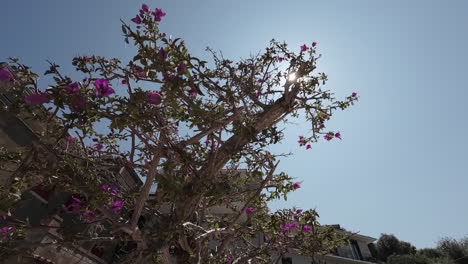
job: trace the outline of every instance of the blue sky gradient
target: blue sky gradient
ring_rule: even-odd
[[[192,53],[208,60],[208,55],[204,50],[206,46],[223,51],[224,56],[236,60],[262,50],[272,38],[288,42],[291,48],[299,50],[300,45],[318,42],[317,49],[324,56],[319,63],[319,71],[327,72],[330,80],[326,87],[334,91],[337,97],[345,97],[356,91],[361,99],[354,107],[336,114],[328,124],[330,130],[341,131],[343,141],[320,142],[307,151],[297,145],[297,137],[307,131],[308,125],[301,121],[288,125],[286,141],[273,149],[279,152],[292,152],[296,155],[283,159],[280,168],[303,182],[302,188],[291,195],[287,202],[272,203],[272,209],[295,205],[304,208],[317,208],[323,224],[339,224],[353,231],[376,237],[383,233],[390,233],[419,247],[432,247],[439,238],[446,236],[458,238],[468,234],[468,163],[467,159],[468,135],[468,91],[466,87],[468,76],[468,15],[468,1],[395,0],[391,1],[364,0],[346,1],[293,0],[289,1],[267,0],[248,1],[244,0],[230,1],[224,0],[183,1],[146,1],[152,8],[161,7],[167,14],[161,26],[162,31],[184,39]],[[64,70],[72,76],[71,57],[78,55],[100,55],[127,60],[133,56],[133,48],[122,41],[119,19],[130,20],[136,13],[143,2],[132,0],[97,1],[93,0],[68,1],[58,0],[17,0],[3,2],[0,14],[3,22],[0,49],[0,61],[15,55],[39,73],[45,72],[47,58],[62,65]]]

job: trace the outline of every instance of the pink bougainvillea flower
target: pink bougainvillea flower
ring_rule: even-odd
[[[161,60],[166,60],[167,58],[167,53],[164,49],[164,48],[161,47],[158,52],[158,54]]]
[[[306,145],[306,150],[311,149],[311,145],[309,144]]]
[[[83,215],[88,216],[93,216],[94,214],[94,213],[90,211],[87,211],[83,212]]]
[[[286,223],[284,223],[280,228],[285,231],[289,231],[291,229],[291,225]]]
[[[157,92],[148,92],[147,94],[147,98],[146,103],[149,104],[157,105],[161,103],[162,101],[161,95]]]
[[[296,212],[296,214],[301,214],[303,210],[301,209],[297,209]]]
[[[96,218],[94,212],[90,211],[86,211],[81,214],[86,218],[87,221],[94,221]]]
[[[313,42],[312,45],[312,47],[315,47],[317,44],[317,42]]]
[[[109,206],[111,210],[115,213],[118,213],[123,207],[124,206],[124,202],[122,201],[116,201],[112,203]]]
[[[99,143],[98,143],[94,145],[94,146],[97,151],[101,151],[104,147],[103,144]]]
[[[0,242],[3,239],[7,239],[9,235],[9,233],[12,229],[12,227],[3,227],[1,228],[0,229]]]
[[[261,90],[257,90],[256,94],[257,96],[261,96],[262,95],[262,91]]]
[[[335,137],[340,139],[341,140],[342,139],[341,136],[340,132],[336,132],[338,133],[335,133],[334,137],[335,135]]]
[[[68,136],[67,137],[67,142],[72,143],[78,140],[77,139],[77,138],[70,135]]]
[[[162,16],[163,18],[166,14],[167,13],[163,12],[161,8],[156,8],[154,12],[153,13],[154,16],[156,21],[159,22],[162,20]]]
[[[190,96],[195,97],[199,96],[198,95],[198,93],[195,89],[191,89],[193,90],[189,90],[191,91],[189,92]]]
[[[116,196],[118,193],[118,188],[116,186],[112,185],[105,184],[101,186],[101,190],[105,191],[110,192],[112,196]]]
[[[135,17],[131,19],[131,21],[137,24],[141,24],[142,22],[142,21],[139,15],[136,15]]]
[[[284,57],[278,57],[278,61],[281,62],[284,60]]]
[[[311,231],[311,227],[308,225],[304,225],[303,227],[303,231],[307,233],[309,233]]]
[[[327,134],[327,135],[324,136],[324,140],[325,138],[328,142],[329,141],[333,138]]]
[[[299,226],[297,221],[293,221],[290,225],[291,228],[298,228]]]
[[[68,93],[75,94],[79,92],[79,86],[77,82],[74,82],[67,85],[66,90]]]
[[[297,189],[301,188],[300,183],[301,182],[294,182],[293,185],[293,189]]]
[[[141,10],[145,12],[149,12],[149,6],[146,4],[142,4],[142,6]]]
[[[11,72],[10,72],[8,68],[3,68],[1,69],[0,70],[0,81],[11,81],[13,80],[13,76]]]
[[[125,84],[123,85],[128,84],[127,80],[125,79],[124,79],[121,81],[121,84]]]
[[[26,96],[25,99],[26,103],[34,105],[40,105],[48,102],[49,100],[49,96],[48,94],[43,92],[38,92],[40,93],[36,93]]]
[[[254,209],[250,207],[247,207],[245,210],[245,211],[248,215],[252,215],[254,213]]]
[[[115,91],[109,85],[107,80],[105,79],[97,79],[94,84],[94,85],[96,89],[96,93],[100,96],[108,96],[114,93]]]
[[[357,95],[356,91],[355,93],[354,91],[352,94],[352,97],[356,97]]]
[[[139,66],[133,66],[132,69],[133,73],[137,75],[139,77],[145,77],[146,75],[145,71]]]
[[[304,137],[303,136],[299,136],[299,138],[298,143],[302,143],[304,141]]]
[[[9,227],[4,227],[0,228],[0,233],[7,233],[13,228]]]
[[[180,63],[177,68],[177,72],[180,76],[181,75],[185,74],[186,70],[186,65],[184,63]]]
[[[79,212],[81,208],[81,200],[77,197],[72,195],[70,199],[70,203],[71,202],[67,207],[67,209],[71,212],[76,214],[79,213]]]
[[[307,50],[308,48],[306,44],[305,44],[301,46],[300,45],[301,52],[303,52]]]

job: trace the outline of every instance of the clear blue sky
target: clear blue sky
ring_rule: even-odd
[[[327,86],[340,98],[356,91],[361,96],[358,104],[347,111],[338,113],[329,124],[330,129],[342,131],[343,141],[319,143],[307,151],[296,146],[297,136],[307,129],[307,125],[300,122],[289,127],[287,140],[275,150],[296,153],[281,164],[281,168],[304,182],[302,188],[292,195],[286,203],[274,203],[273,208],[296,205],[303,208],[317,208],[321,216],[321,222],[327,224],[338,223],[351,230],[376,237],[383,233],[391,233],[420,247],[434,246],[435,241],[444,236],[459,237],[468,234],[468,154],[468,103],[467,77],[468,73],[468,1],[392,0],[344,1],[326,0],[280,1],[276,0],[238,1],[217,0],[187,1],[147,1],[151,7],[162,7],[167,13],[162,24],[162,30],[177,37],[184,37],[193,54],[208,58],[203,49],[207,46],[223,51],[225,56],[234,59],[245,57],[264,48],[271,38],[287,41],[293,47],[314,41],[318,41],[318,50],[323,56],[318,69],[329,74],[330,80]],[[124,44],[120,36],[119,17],[128,20],[135,15],[142,2],[135,0],[98,1],[94,0],[67,1],[59,0],[16,0],[3,2],[0,14],[2,25],[0,48],[0,61],[9,56],[17,56],[39,73],[44,72],[47,58],[63,65],[65,70],[72,72],[70,61],[73,56],[94,54],[128,59],[132,54],[132,48]]]

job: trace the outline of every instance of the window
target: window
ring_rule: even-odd
[[[350,245],[352,250],[353,258],[359,260],[363,260],[363,258],[358,244],[356,240],[350,240]]]

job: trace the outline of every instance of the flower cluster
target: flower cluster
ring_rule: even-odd
[[[148,104],[157,105],[161,103],[162,101],[161,95],[157,92],[148,92],[147,95],[146,103]]]
[[[80,212],[81,208],[81,199],[74,195],[72,195],[70,199],[70,203],[67,207],[67,208],[71,213],[78,214]]]
[[[12,230],[12,227],[4,227],[0,228],[0,241],[8,238],[9,235],[11,230]]]
[[[116,186],[112,185],[105,184],[101,186],[101,190],[108,192],[113,196],[116,196],[118,193],[118,188]]]
[[[13,80],[13,75],[9,70],[8,68],[4,68],[0,69],[0,81],[8,82]]]
[[[310,144],[306,144],[307,142],[303,136],[299,136],[298,144],[299,142],[300,146],[304,146],[305,145],[307,150],[311,148],[311,145]]]
[[[154,20],[158,22],[160,22],[162,19],[166,14],[167,13],[163,12],[161,8],[156,8],[155,11],[150,11],[149,5],[143,4],[141,9],[139,10],[139,14],[138,14],[133,18],[130,20],[136,24],[140,24],[142,23],[146,13],[147,14],[154,16]]]
[[[341,134],[340,132],[332,133],[334,132],[331,132],[327,133],[325,136],[324,134],[324,139],[328,141],[332,140],[333,138],[337,138],[341,140],[342,138],[341,139]]]
[[[114,93],[115,92],[111,86],[110,88],[108,81],[105,79],[97,79],[94,83],[94,85],[96,89],[96,94],[102,97],[108,96]]]

